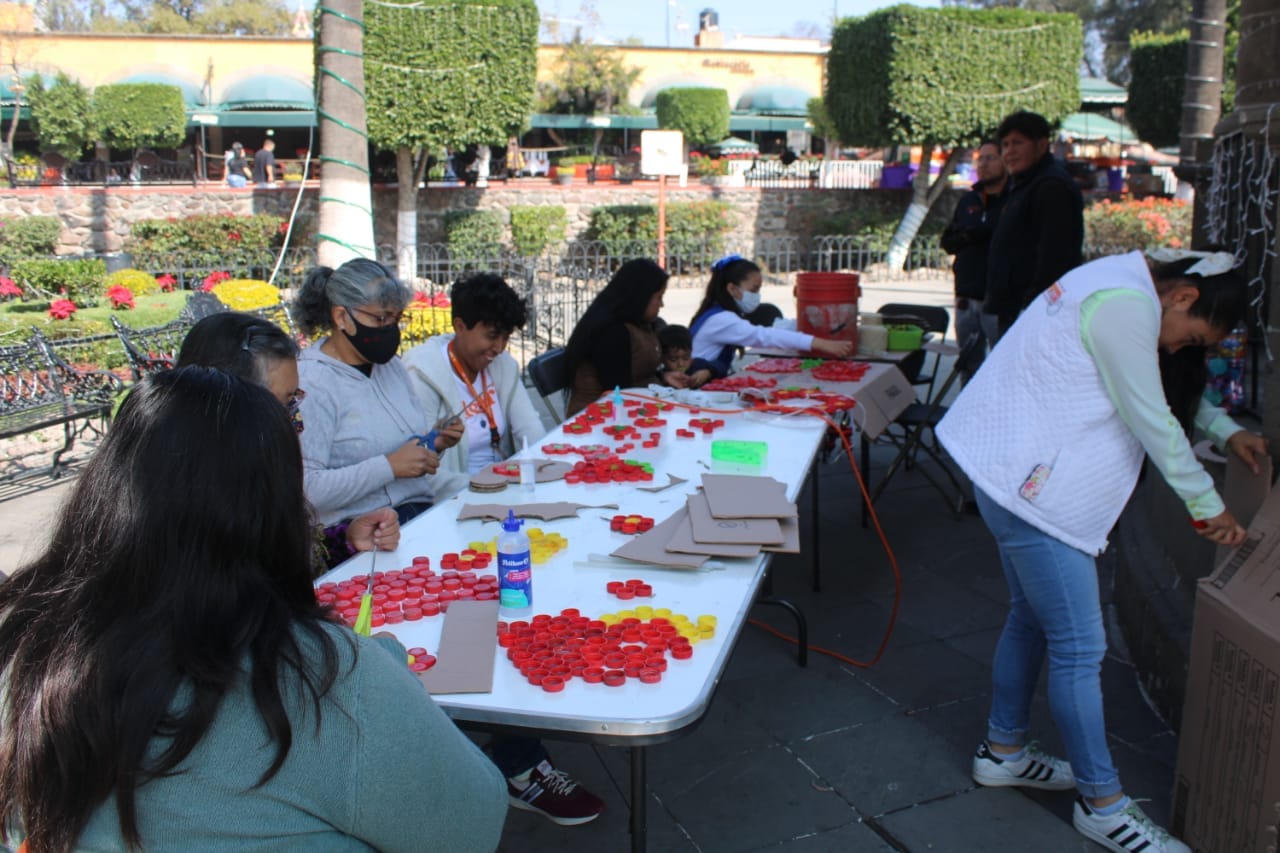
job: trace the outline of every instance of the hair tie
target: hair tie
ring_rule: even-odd
[[[713,263],[711,269],[717,272],[734,262],[746,260],[743,256],[734,253],[725,256]]]
[[[1236,267],[1236,261],[1234,255],[1228,252],[1211,252],[1187,250],[1160,247],[1147,250],[1147,256],[1159,263],[1172,263],[1191,258],[1200,258],[1198,262],[1186,270],[1185,274],[1205,277],[1227,273]]]

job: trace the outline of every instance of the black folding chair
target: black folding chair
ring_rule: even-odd
[[[958,519],[963,513],[965,495],[961,484],[933,434],[938,424],[947,413],[949,407],[940,405],[967,367],[975,360],[984,342],[980,336],[974,334],[964,343],[949,374],[931,401],[927,403],[916,402],[908,406],[893,422],[904,430],[901,436],[885,431],[899,451],[870,495],[870,502],[874,504],[900,468],[906,466],[919,471],[942,496]],[[930,472],[929,466],[917,464],[916,456],[923,449],[950,483],[951,490]],[[863,440],[863,472],[865,481],[869,465],[868,444]],[[865,526],[867,514],[864,506],[863,521]]]
[[[565,392],[569,385],[569,379],[566,372],[565,351],[562,347],[555,347],[537,356],[529,362],[526,368],[530,380],[545,404],[558,421],[563,419],[566,405]]]
[[[938,339],[930,341],[927,347],[907,356],[899,366],[914,386],[927,386],[923,402],[927,404],[932,398],[943,352],[947,350],[946,337],[950,322],[950,315],[946,308],[936,306],[900,303],[887,303],[878,310],[886,325],[895,322],[911,323],[920,327],[924,332],[939,335]],[[934,356],[932,366],[926,364],[927,356],[931,351]]]

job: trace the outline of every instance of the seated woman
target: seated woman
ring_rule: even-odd
[[[291,309],[302,331],[310,337],[323,330],[332,333],[303,350],[297,368],[307,395],[300,407],[308,428],[301,436],[307,493],[323,524],[330,525],[390,504],[403,523],[430,507],[434,494],[432,479],[438,468],[438,453],[461,439],[461,423],[442,429],[433,448],[426,448],[418,438],[432,427],[413,388],[408,374],[396,353],[400,343],[399,323],[411,292],[390,270],[376,262],[358,257],[335,270],[322,266],[309,273]]]
[[[763,279],[760,266],[738,255],[729,255],[714,263],[704,297],[690,324],[693,340],[694,380],[722,377],[728,374],[737,350],[746,347],[773,347],[817,353],[834,358],[845,358],[854,351],[850,341],[819,338],[802,332],[757,325],[746,319],[761,308],[760,295]],[[698,374],[706,372],[705,378]]]
[[[177,367],[193,365],[216,368],[265,387],[287,409],[297,432],[301,435],[304,424],[299,406],[306,393],[300,388],[297,364],[298,348],[293,339],[272,322],[248,314],[225,312],[206,317],[195,324],[185,338],[177,358]],[[329,527],[315,526],[316,557],[313,567],[317,574],[333,566],[359,551],[393,550],[399,545],[400,529],[396,513],[389,507],[383,507]]]
[[[661,354],[655,324],[663,304],[668,273],[649,259],[633,259],[623,264],[592,302],[576,325],[566,346],[566,371],[572,379],[571,394],[565,413],[571,417],[613,387],[640,387],[659,380],[680,389],[688,386],[687,377],[680,371],[668,371],[660,376]]]
[[[44,552],[0,587],[0,844],[44,852],[77,849],[422,850],[424,837],[440,849],[482,851],[497,847],[507,806],[502,776],[434,703],[406,666],[406,650],[391,638],[356,637],[316,604],[311,581],[311,541],[297,438],[286,411],[266,389],[216,370],[189,366],[146,377],[130,392],[106,437],[75,484]]]
[[[442,498],[467,488],[470,476],[514,454],[524,443],[536,441],[547,432],[522,383],[520,365],[505,351],[512,331],[525,326],[527,311],[525,302],[499,275],[475,274],[456,283],[450,291],[453,334],[437,336],[409,350],[403,357],[431,423],[461,412],[465,438],[454,451],[442,456],[435,480],[436,495]]]

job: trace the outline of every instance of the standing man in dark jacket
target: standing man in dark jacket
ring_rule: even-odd
[[[1050,127],[1045,117],[1021,110],[1008,116],[997,129],[1003,161],[1011,177],[1002,212],[990,244],[985,312],[996,316],[1001,336],[1030,302],[1062,275],[1082,263],[1083,225],[1083,201],[1080,191],[1063,165],[1049,153]]]
[[[991,139],[978,146],[977,179],[970,191],[959,199],[953,220],[941,237],[941,248],[956,257],[953,266],[955,281],[955,319],[957,339],[963,344],[975,333],[985,341],[972,368],[963,378],[967,381],[985,356],[987,345],[993,345],[997,337],[995,316],[983,312],[987,284],[989,244],[1003,205],[1008,176],[1001,158],[999,144]]]

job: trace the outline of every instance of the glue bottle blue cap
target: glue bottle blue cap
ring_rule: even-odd
[[[507,532],[517,532],[523,524],[523,519],[515,517],[512,509],[509,509],[507,518],[502,523],[503,530]]]

